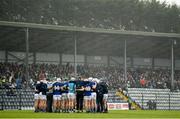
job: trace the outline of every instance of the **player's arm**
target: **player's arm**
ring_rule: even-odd
[[[36,86],[34,90],[36,94],[38,92],[39,92],[38,88],[40,87]]]
[[[48,90],[52,90],[54,87],[54,82],[51,86],[51,87],[48,88]]]
[[[40,91],[35,88],[36,89],[33,91],[38,92]]]
[[[81,88],[76,89],[76,91],[84,91],[85,89],[82,85]]]
[[[53,88],[53,86],[52,86],[48,88],[48,90],[52,90]]]
[[[67,89],[67,85],[65,85],[61,87],[62,92],[63,91],[66,91]]]
[[[91,91],[97,90],[96,89],[96,85],[92,85]]]
[[[61,91],[64,91],[64,86],[62,86],[60,87]]]
[[[47,86],[47,83],[44,87],[44,89],[47,93],[49,90]]]

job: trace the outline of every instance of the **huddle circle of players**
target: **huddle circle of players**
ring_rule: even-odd
[[[67,112],[65,113],[72,112],[83,112],[83,110],[88,113],[93,112],[101,112],[106,113],[108,112],[107,105],[108,91],[106,83],[99,80],[100,79],[89,77],[90,78],[82,77],[78,77],[77,81],[74,77],[71,77],[70,81],[62,81],[61,78],[57,78],[55,82],[52,83],[45,80],[41,80],[36,84],[35,93],[34,100],[35,98],[34,109],[35,107],[35,112]]]

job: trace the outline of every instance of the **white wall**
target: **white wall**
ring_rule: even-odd
[[[112,56],[114,57],[110,57],[110,64],[112,65],[116,65],[118,63],[119,64],[123,64],[124,60],[124,58],[122,57],[118,57]]]
[[[80,64],[84,64],[85,60],[85,56],[83,55],[77,55],[77,63]]]
[[[42,63],[55,64],[59,64],[60,60],[60,57],[58,53],[36,53],[36,63]],[[108,60],[107,56],[87,56],[87,62],[88,64],[103,65],[107,65],[108,61]],[[151,67],[152,63],[152,58],[133,58],[134,66],[135,67]],[[170,59],[163,59],[157,58],[159,59],[154,59],[154,63],[155,67],[170,67],[171,65],[171,63]],[[74,62],[74,55],[68,54],[62,54],[62,63],[65,64],[68,62],[71,64],[75,63]],[[124,61],[124,58],[122,57],[117,57],[113,56],[112,58],[110,55],[110,65],[116,65],[118,64],[123,65]],[[17,57],[22,59],[23,58],[25,57],[25,52],[8,52],[10,53]],[[84,64],[85,60],[85,56],[83,55],[77,55],[77,64]],[[5,60],[5,51],[0,51],[0,62],[4,62]],[[8,55],[8,62],[17,62],[17,60],[15,57]],[[176,60],[175,63],[175,67],[176,69],[180,69],[180,60]],[[131,65],[131,61],[130,58],[127,58],[127,66],[129,66]],[[33,63],[33,56],[32,56],[30,57],[29,58],[29,63]],[[29,53],[29,55],[32,55],[34,53]],[[21,63],[23,62],[18,62]]]
[[[59,58],[60,60],[59,54],[51,53],[36,53],[36,63],[45,63],[52,64],[50,63],[55,64],[59,64]]]
[[[154,65],[158,67],[160,66],[167,67],[171,66],[171,61],[168,59],[154,59]]]
[[[133,58],[134,65],[138,65],[151,66],[152,64],[152,58]]]
[[[107,56],[87,56],[87,64],[103,64],[107,65]]]
[[[117,65],[117,62],[120,66],[121,64],[124,68],[124,58],[123,57],[119,57],[113,56],[111,57],[110,58],[110,65]],[[127,57],[127,66],[131,66],[131,61],[129,57]]]
[[[68,63],[73,64],[74,62],[74,55],[67,54],[63,54],[62,57],[62,63],[64,64]],[[84,64],[85,59],[84,55],[77,55],[77,64]]]
[[[180,60],[175,60],[175,68],[176,68],[180,69]]]

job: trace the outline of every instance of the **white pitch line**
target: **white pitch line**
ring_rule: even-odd
[[[0,119],[119,119],[117,118],[1,118],[0,116]],[[118,118],[121,119],[180,119],[178,118]]]

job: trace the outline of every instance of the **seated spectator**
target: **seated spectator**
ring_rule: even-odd
[[[86,73],[91,74],[89,75],[93,77],[102,78],[107,83],[110,90],[115,90],[120,88],[125,89],[127,86],[131,88],[137,88],[141,87],[146,88],[171,88],[171,75],[170,70],[166,69],[154,69],[136,68],[132,68],[127,70],[127,80],[125,80],[124,75],[124,69],[116,66],[112,66],[106,67],[108,66],[92,65],[78,65],[77,68],[77,73],[79,74]],[[17,84],[13,85],[17,88],[27,87],[27,85],[28,85],[32,88],[33,88],[33,82],[37,81],[37,80],[49,78],[49,79],[53,81],[54,77],[60,77],[63,79],[69,80],[70,76],[74,75],[74,68],[69,62],[65,65],[43,64],[30,64],[29,67],[29,77],[33,80],[28,81],[28,84],[25,78],[25,65],[23,64],[11,63],[0,63],[0,86],[3,87],[9,88],[14,82]],[[175,83],[176,83],[175,87],[176,89],[180,89],[180,72],[179,70],[175,70]],[[32,85],[29,85],[29,83],[32,84]]]

